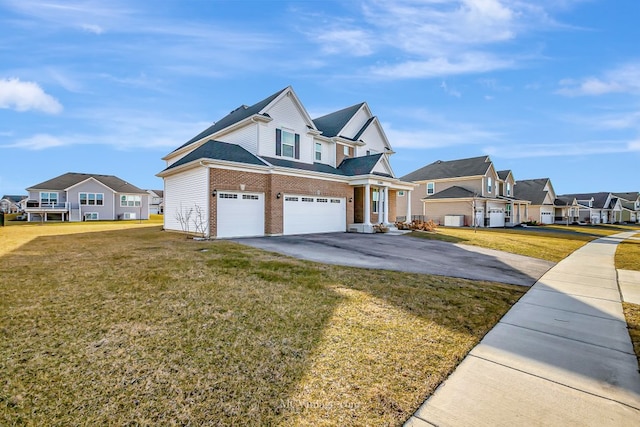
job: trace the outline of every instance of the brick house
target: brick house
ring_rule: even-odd
[[[311,118],[290,86],[251,106],[242,105],[164,157],[167,167],[157,175],[164,179],[164,229],[187,232],[213,238],[333,232],[373,232],[373,224],[392,224],[396,217],[396,198],[398,192],[411,192],[413,185],[395,178],[388,159],[393,152],[380,123],[364,102],[315,119]]]

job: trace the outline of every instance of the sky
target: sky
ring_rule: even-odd
[[[365,101],[381,122],[394,151],[390,162],[398,178],[433,161],[489,155],[497,170],[511,169],[516,180],[549,177],[557,194],[604,191],[640,191],[640,1],[636,0],[348,0],[344,1],[230,0],[83,0],[0,0],[0,195],[26,194],[26,188],[67,172],[113,174],[143,189],[163,189],[162,179],[154,176],[166,166],[161,158],[242,104],[253,104],[291,85],[312,118]]]

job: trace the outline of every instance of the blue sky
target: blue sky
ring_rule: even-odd
[[[431,162],[489,154],[498,169],[512,169],[516,179],[550,177],[557,193],[640,190],[640,30],[640,2],[636,0],[471,0],[463,1],[429,0],[270,1],[216,0],[148,1],[0,0],[0,194],[26,194],[25,188],[69,171],[117,175],[142,188],[162,188],[162,181],[154,175],[164,168],[162,157],[241,104],[252,104],[291,84],[312,118],[364,101],[380,119],[396,153],[390,160],[398,177]]]

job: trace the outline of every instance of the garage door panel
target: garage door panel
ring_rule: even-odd
[[[293,195],[285,195],[283,216],[284,226],[283,234],[300,234],[330,232],[344,232],[346,229],[346,200],[342,198],[317,197]]]
[[[491,208],[489,211],[489,219],[490,217],[489,226],[492,227],[504,227],[505,225],[505,216],[504,209],[500,208]]]
[[[217,237],[237,237],[260,236],[264,235],[264,193],[254,193],[218,192],[217,209]]]

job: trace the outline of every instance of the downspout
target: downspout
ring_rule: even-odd
[[[203,236],[210,240],[211,235],[210,230],[211,215],[210,212],[210,205],[208,202],[206,206],[207,223],[206,232],[206,236]],[[206,200],[208,201],[211,194],[211,183],[209,177],[209,173],[207,173],[207,185]],[[205,165],[203,160],[199,161],[200,166],[204,167],[208,169]],[[253,117],[252,120],[253,122]]]

